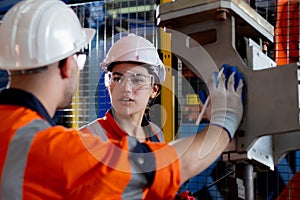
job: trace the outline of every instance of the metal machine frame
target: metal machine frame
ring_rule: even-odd
[[[219,67],[226,63],[237,67],[244,74],[246,85],[246,99],[245,112],[235,140],[235,148],[238,153],[244,153],[250,150],[257,140],[264,136],[273,135],[273,140],[263,139],[271,145],[269,150],[274,150],[272,157],[276,158],[273,164],[276,164],[282,155],[286,152],[299,146],[292,141],[298,141],[300,134],[297,134],[300,129],[299,120],[298,81],[298,63],[289,64],[285,66],[266,68],[259,70],[255,70],[247,65],[237,50],[236,45],[236,40],[244,38],[250,38],[256,41],[262,41],[273,42],[274,31],[272,26],[243,1],[232,1],[228,0],[212,1],[207,0],[199,2],[189,0],[179,1],[159,5],[157,14],[159,26],[168,28],[171,35],[171,48],[174,53],[190,67],[190,69],[205,81],[208,76],[214,69],[202,66],[212,66],[214,62]],[[297,137],[293,140],[289,141],[289,145],[281,144],[280,137]],[[280,145],[280,151],[276,148]],[[207,44],[206,41],[213,41]],[[274,168],[271,164],[269,167]]]
[[[243,74],[246,84],[244,115],[235,137],[223,155],[223,159],[234,161],[252,163],[259,163],[273,170],[285,153],[289,151],[300,149],[299,141],[300,137],[299,110],[299,77],[298,73],[299,63],[293,63],[275,68],[276,63],[265,54],[259,47],[264,43],[273,43],[274,27],[270,24],[246,3],[241,0],[204,0],[200,1],[186,0],[179,0],[159,5],[157,9],[157,24],[171,34],[171,51],[200,78],[205,81],[211,73],[225,64],[236,66]],[[247,170],[244,174],[248,191],[246,199],[253,199],[253,182],[251,175],[254,167],[250,164],[242,167]],[[244,46],[239,46],[242,41],[246,41]]]

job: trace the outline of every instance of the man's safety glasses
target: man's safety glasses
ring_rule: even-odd
[[[79,70],[82,70],[84,68],[86,60],[86,53],[82,50],[81,50],[77,52],[73,55],[73,57],[77,63]]]
[[[105,75],[105,85],[108,86],[113,85],[120,84],[123,86],[128,80],[133,90],[134,89],[135,90],[140,88],[144,86],[153,87],[154,83],[154,76],[149,74],[145,75],[145,74],[131,72],[129,71],[124,72],[126,73],[116,72],[107,72]]]

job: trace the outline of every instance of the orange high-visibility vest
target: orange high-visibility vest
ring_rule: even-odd
[[[158,143],[154,144],[150,143],[142,144],[132,137],[125,137],[117,144],[112,143],[103,136],[96,136],[60,126],[52,126],[38,113],[23,106],[0,104],[0,181],[0,195],[1,200],[12,199],[26,199],[30,200],[41,199],[153,199],[173,199],[180,185],[180,175],[178,158],[174,148],[167,145]],[[152,183],[148,185],[144,170],[155,171]],[[139,147],[148,148],[149,153],[134,153]]]
[[[113,111],[109,110],[110,111],[106,112],[105,116],[101,118],[99,118],[88,124],[80,128],[80,130],[84,131],[88,130],[90,132],[98,133],[102,133],[106,136],[112,141],[117,143],[122,139],[120,138],[128,136],[128,132],[127,134],[116,122],[111,113]],[[160,128],[156,125],[148,121],[144,118],[143,121],[146,125],[142,126],[148,136],[145,141],[152,142],[164,142],[164,136]]]

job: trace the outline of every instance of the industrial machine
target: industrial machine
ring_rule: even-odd
[[[223,159],[234,162],[241,178],[244,183],[244,195],[246,199],[253,199],[253,166],[258,165],[274,170],[274,168],[285,154],[290,151],[300,149],[299,141],[300,137],[299,110],[299,77],[298,73],[299,63],[295,63],[279,66],[266,54],[267,45],[274,44],[274,27],[244,1],[240,0],[203,0],[199,1],[187,0],[178,0],[158,5],[157,11],[157,23],[171,36],[171,51],[199,77],[205,82],[210,73],[219,69],[224,64],[235,66],[242,72],[246,82],[244,115],[240,126],[235,137],[223,155]]]

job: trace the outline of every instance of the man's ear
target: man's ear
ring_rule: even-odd
[[[70,56],[66,58],[60,61],[59,60],[59,65],[60,71],[62,78],[69,78],[71,75],[71,63],[69,62],[72,62],[72,57]]]

